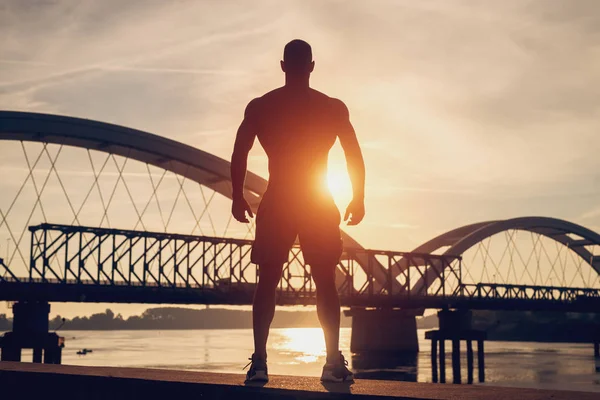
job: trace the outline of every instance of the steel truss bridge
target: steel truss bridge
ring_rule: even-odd
[[[62,225],[43,224],[31,227],[31,248],[29,277],[19,277],[1,262],[5,272],[0,280],[0,300],[29,300],[75,302],[195,303],[204,304],[251,304],[254,288],[259,275],[250,260],[251,240]],[[338,289],[343,306],[402,308],[446,308],[596,311],[600,303],[600,289],[595,289],[498,284],[492,283],[463,284],[461,258],[456,256],[346,248],[338,267]],[[277,297],[280,305],[311,305],[316,303],[316,293],[309,267],[302,260],[300,249],[294,247],[284,270]],[[390,272],[400,264],[407,266],[396,276]],[[377,282],[375,270],[388,278],[383,282]],[[433,276],[434,282],[418,283]]]
[[[254,230],[231,221],[230,211],[231,186],[228,162],[202,150],[157,135],[112,124],[56,115],[0,111],[0,174],[0,255],[0,300],[34,299],[48,301],[237,304],[250,304],[258,270],[249,263],[249,252]],[[337,270],[338,289],[344,305],[365,307],[510,309],[592,311],[600,310],[600,235],[577,224],[555,218],[524,217],[465,225],[441,234],[409,252],[367,250],[344,232],[345,251]],[[315,304],[315,287],[299,248],[293,248],[278,291],[279,304]],[[256,210],[267,181],[249,172],[244,192],[251,206]]]

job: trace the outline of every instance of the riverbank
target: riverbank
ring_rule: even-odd
[[[130,367],[240,374],[253,349],[252,329],[218,330],[206,329],[201,330],[70,331],[61,333],[66,339],[66,346],[63,350],[63,365]],[[486,346],[486,384],[551,389],[600,392],[600,375],[595,372],[593,350],[590,344],[558,344],[499,342],[488,342]],[[268,345],[270,373],[279,375],[320,376],[322,366],[325,362],[324,339],[320,328],[271,329]],[[418,332],[420,352],[411,356],[364,362],[350,353],[351,328],[342,328],[340,335],[340,347],[358,377],[416,382],[431,382],[430,342],[424,339],[424,329]],[[93,350],[92,354],[80,355],[76,353],[84,348]],[[23,353],[23,360],[31,360],[31,350]],[[466,358],[464,345],[461,350]],[[462,364],[467,366],[464,357]]]
[[[0,362],[0,385],[3,391],[21,399],[60,398],[64,400],[86,398],[118,400],[136,398],[201,398],[288,399],[399,399],[473,400],[477,399],[496,400],[515,398],[522,400],[569,400],[575,397],[580,400],[600,399],[599,395],[594,393],[505,388],[489,386],[468,386],[369,380],[357,380],[352,384],[324,384],[314,377],[271,376],[270,382],[264,385],[243,385],[243,375],[133,368],[91,367]]]

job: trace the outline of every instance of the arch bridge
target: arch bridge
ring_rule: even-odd
[[[6,254],[0,262],[0,300],[236,304],[249,304],[258,275],[248,258],[254,228],[230,224],[229,201],[231,190],[228,162],[202,150],[146,132],[100,122],[62,116],[4,111],[0,113],[0,132],[3,181],[0,185],[0,242]],[[600,302],[600,260],[597,254],[600,235],[577,224],[553,218],[525,217],[467,225],[444,233],[409,252],[386,251],[366,249],[344,232],[345,251],[337,270],[338,289],[344,306],[399,308],[431,308],[532,309],[596,311]],[[277,295],[280,304],[315,304],[315,292],[310,272],[298,248],[293,248]],[[249,172],[244,191],[255,210],[266,187],[266,180]]]

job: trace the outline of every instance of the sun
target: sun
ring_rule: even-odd
[[[329,166],[327,180],[328,186],[333,196],[335,201],[338,206],[346,206],[352,198],[352,186],[345,165],[334,164]]]

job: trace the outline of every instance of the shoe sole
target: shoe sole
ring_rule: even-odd
[[[332,375],[329,375],[325,376],[321,376],[320,380],[323,382],[339,383],[344,382],[354,382],[354,380],[353,376],[351,377],[338,378]]]
[[[246,379],[245,382],[268,382],[269,380],[267,373],[264,371],[256,371],[256,373],[251,377]]]

